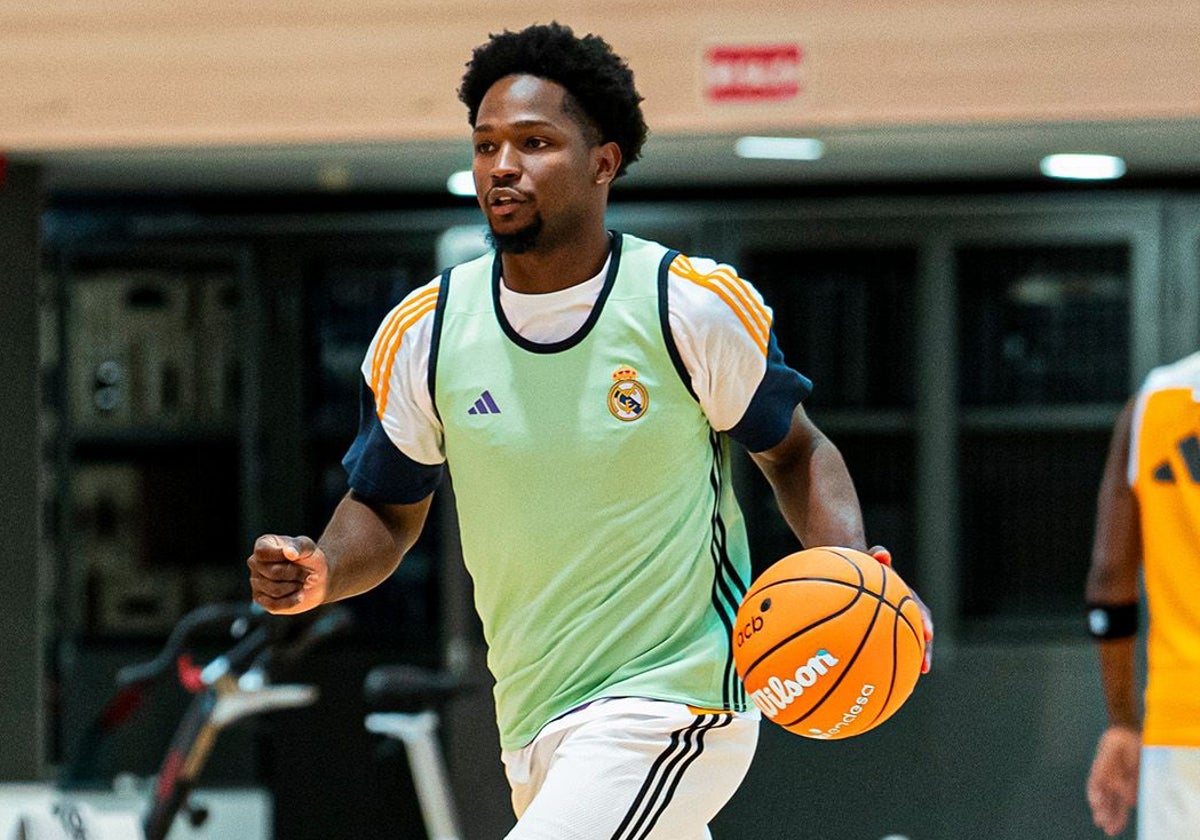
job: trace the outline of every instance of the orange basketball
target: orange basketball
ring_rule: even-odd
[[[733,638],[735,663],[750,698],[769,720],[800,736],[824,740],[845,738],[866,732],[890,718],[909,697],[920,675],[925,649],[922,619],[912,592],[896,572],[863,552],[837,547],[819,547],[797,552],[779,560],[754,581],[739,609]]]

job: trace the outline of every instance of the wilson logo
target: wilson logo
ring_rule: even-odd
[[[805,664],[799,667],[791,678],[770,677],[764,686],[750,695],[753,702],[768,718],[773,719],[802,695],[806,689],[812,686],[823,676],[840,663],[836,657],[825,649],[819,649]]]

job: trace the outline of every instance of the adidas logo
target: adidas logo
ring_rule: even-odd
[[[1178,442],[1176,448],[1182,458],[1185,467],[1192,483],[1200,484],[1200,437],[1194,434],[1184,438]],[[1177,480],[1175,471],[1169,460],[1164,460],[1154,468],[1152,475],[1155,482],[1174,484]]]
[[[500,414],[501,410],[488,390],[484,390],[473,406],[466,412],[471,415]]]

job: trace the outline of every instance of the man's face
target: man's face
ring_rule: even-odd
[[[484,212],[498,250],[514,253],[558,245],[569,238],[598,213],[602,221],[611,173],[607,174],[602,149],[613,144],[596,144],[577,118],[565,109],[566,91],[559,84],[529,75],[512,75],[495,82],[481,101],[473,134],[473,173],[479,204]]]

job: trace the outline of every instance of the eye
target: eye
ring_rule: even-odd
[[[495,144],[490,141],[480,141],[475,144],[474,149],[476,154],[488,154],[495,150]]]
[[[531,137],[526,139],[525,144],[526,147],[532,149],[540,149],[549,145],[549,143],[546,139],[539,137]]]

